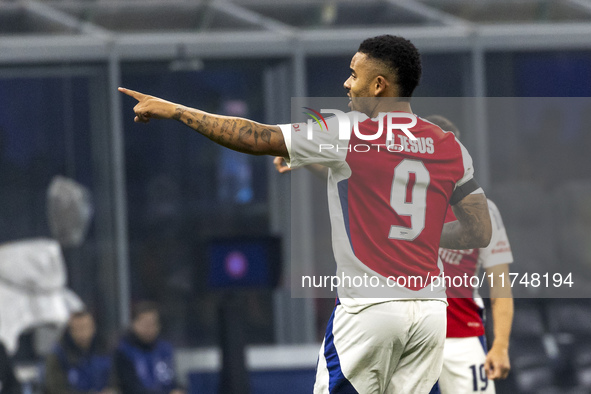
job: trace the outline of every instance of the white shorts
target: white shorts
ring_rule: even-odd
[[[429,300],[409,300],[407,301],[393,301],[372,305],[355,314],[347,313],[341,305],[336,306],[328,324],[323,344],[320,348],[314,394],[360,394],[428,393],[439,376],[442,364],[446,327],[446,305],[443,301]]]
[[[487,350],[486,349],[486,338],[482,335],[481,337],[449,338],[445,340],[443,368],[438,383],[441,394],[453,394],[478,393],[495,394],[494,382],[488,379],[484,367]]]

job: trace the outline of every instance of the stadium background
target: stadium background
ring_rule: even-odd
[[[288,281],[291,249],[305,250],[304,256],[311,265],[331,259],[325,253],[327,226],[319,222],[314,233],[291,242],[290,195],[302,221],[313,219],[324,202],[312,201],[308,191],[322,189],[322,183],[305,172],[292,178],[276,174],[268,157],[252,157],[225,150],[175,124],[157,122],[140,129],[131,121],[132,102],[115,91],[120,85],[213,112],[243,116],[272,124],[290,119],[290,97],[343,96],[350,58],[363,38],[384,33],[402,35],[415,43],[423,55],[423,76],[416,97],[520,97],[518,125],[487,113],[487,103],[470,100],[473,110],[454,120],[464,132],[463,140],[475,159],[478,179],[501,209],[515,256],[513,272],[553,272],[559,264],[578,268],[574,280],[591,281],[591,119],[591,2],[583,0],[545,1],[540,0],[484,1],[452,0],[398,1],[244,0],[222,1],[0,1],[0,243],[48,235],[44,193],[54,174],[71,177],[91,189],[96,215],[84,245],[65,251],[70,286],[97,316],[102,337],[111,340],[128,324],[130,303],[149,298],[163,306],[164,334],[176,345],[183,377],[194,371],[195,387],[214,378],[206,374],[219,368],[217,309],[227,293],[207,287],[207,243],[212,237],[274,234],[283,238],[283,282],[277,289],[246,289],[240,295],[248,364],[257,373],[252,392],[274,392],[268,387],[291,378],[308,385],[332,300],[291,299]],[[498,392],[589,392],[591,385],[591,307],[584,292],[576,298],[558,299],[559,293],[519,289],[516,302],[511,379],[500,384]],[[527,103],[537,103],[548,97],[543,112],[527,111]]]

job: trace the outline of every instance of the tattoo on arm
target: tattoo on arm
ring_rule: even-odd
[[[265,129],[261,131],[261,140],[262,140],[268,144],[270,143],[271,135],[271,133],[269,129]]]
[[[183,106],[176,106],[173,119],[180,121],[214,141],[229,148],[240,151],[258,154],[263,153],[272,153],[284,151],[285,143],[281,135],[267,125],[263,125],[246,119],[240,118],[225,117],[203,113]],[[271,151],[269,148],[280,141],[280,145],[276,146]],[[257,149],[259,140],[263,142],[262,146]]]
[[[252,129],[250,126],[246,125],[242,127],[239,130],[238,140],[243,141],[249,138],[252,133]]]
[[[482,245],[485,240],[490,240],[491,228],[490,219],[485,197],[484,195],[474,195],[465,198],[460,202],[451,208],[459,221],[444,224],[441,241],[441,247],[452,249],[465,249],[486,247]]]
[[[186,108],[182,106],[177,106],[175,109],[175,114],[173,115],[173,119],[178,120],[176,121],[181,120],[181,118],[183,114],[186,110]]]
[[[487,207],[479,203],[473,202],[467,202],[462,205],[461,215],[462,217],[462,223],[468,226],[467,229],[468,234],[464,234],[464,238],[463,236],[461,240],[465,245],[469,242],[468,235],[472,234],[474,236],[479,237],[483,237],[484,231],[484,227],[482,222],[482,218],[487,212]]]
[[[206,132],[206,125],[208,121],[208,119],[207,115],[203,115],[202,121],[200,122],[199,123],[199,127],[198,132],[205,134]]]
[[[222,124],[221,130],[220,134],[222,135],[226,133],[228,131],[231,124],[230,120],[226,119]]]
[[[191,116],[187,116],[186,122],[185,122],[187,125],[192,127],[192,124],[198,119],[199,115],[197,112],[193,111],[188,111],[188,115],[190,115]],[[206,118],[205,114],[204,116],[203,114],[204,119]]]

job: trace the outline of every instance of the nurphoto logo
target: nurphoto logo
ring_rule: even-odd
[[[380,138],[384,131],[384,125],[383,118],[386,117],[387,141],[393,141],[393,130],[400,130],[411,140],[415,141],[418,139],[408,130],[417,124],[417,119],[415,114],[398,112],[392,113],[379,113],[376,120],[378,124],[378,129],[375,134],[362,134],[359,129],[359,117],[360,113],[356,111],[352,113],[353,119],[353,131],[358,138],[365,141],[372,141]],[[328,131],[328,124],[322,114],[332,114],[337,118],[339,140],[350,140],[351,122],[349,116],[342,111],[335,109],[322,109],[318,112],[308,107],[302,107],[309,111],[304,113],[312,118],[307,120],[307,140],[313,140],[313,132],[314,120],[320,127],[323,132],[325,126]],[[404,122],[399,123],[400,119]]]

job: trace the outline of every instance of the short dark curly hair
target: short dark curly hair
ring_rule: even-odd
[[[414,90],[418,85],[420,80],[422,70],[420,54],[415,46],[408,40],[402,37],[390,35],[382,35],[375,37],[366,39],[360,45],[358,51],[365,54],[369,57],[380,61],[393,72],[397,79],[397,83],[400,89],[399,96],[405,98],[410,98]]]

